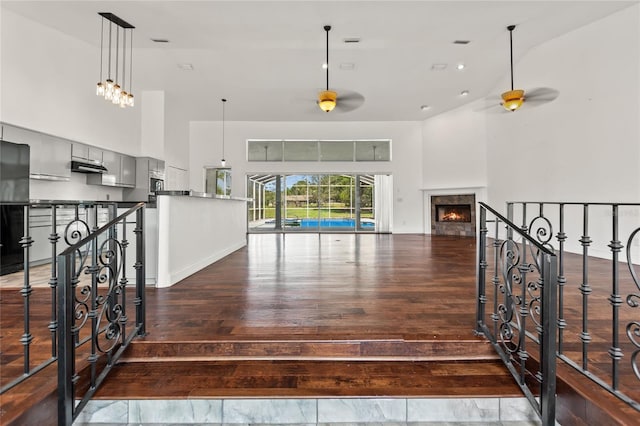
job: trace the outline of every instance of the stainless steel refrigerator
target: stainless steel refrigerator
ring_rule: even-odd
[[[24,234],[24,205],[29,202],[30,146],[23,144],[12,143],[7,141],[0,141],[0,276],[21,270],[24,266],[24,251],[19,242]]]

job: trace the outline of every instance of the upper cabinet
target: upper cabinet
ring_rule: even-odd
[[[79,143],[73,143],[72,148],[72,157],[76,159],[84,160],[98,164],[103,164],[103,151],[97,148],[87,145]]]
[[[130,156],[106,150],[102,152],[102,164],[108,170],[100,174],[92,174],[87,176],[87,183],[107,186],[128,187],[135,188],[136,180],[136,158]]]
[[[72,145],[70,141],[57,137],[5,124],[2,124],[2,136],[3,140],[10,142],[26,144],[30,145],[30,178],[34,179],[53,180],[61,180],[65,181],[70,180],[71,172],[70,166]]]

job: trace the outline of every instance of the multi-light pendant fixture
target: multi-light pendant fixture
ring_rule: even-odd
[[[97,84],[96,89],[96,95],[104,97],[104,99],[118,105],[122,108],[134,106],[134,96],[132,92],[132,64],[133,26],[112,13],[102,12],[98,13],[102,18],[101,23],[100,56],[100,80]],[[103,79],[105,69],[104,64],[105,55],[104,50],[105,40],[105,32],[108,39],[107,45],[106,64],[106,80]],[[127,64],[127,33],[129,33],[129,61]],[[105,18],[108,22],[108,28],[105,29]],[[128,82],[129,91],[127,92],[125,88]],[[129,75],[127,82],[127,70]],[[122,39],[122,49],[120,45]]]

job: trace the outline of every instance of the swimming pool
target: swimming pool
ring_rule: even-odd
[[[304,218],[300,220],[300,227],[303,228],[332,227],[340,227],[344,228],[348,227],[353,228],[355,227],[355,219],[349,218],[323,218],[319,219],[313,218]],[[370,219],[361,219],[361,227],[367,229],[375,229],[375,222]]]

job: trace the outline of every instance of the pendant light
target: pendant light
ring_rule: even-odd
[[[319,93],[318,100],[318,104],[321,109],[327,113],[331,111],[335,108],[336,104],[337,96],[337,92],[329,90],[329,31],[331,30],[331,26],[327,25],[323,27],[326,33],[326,63],[325,61],[326,69],[326,90]]]
[[[100,71],[99,69],[100,80],[97,84],[96,89],[96,95],[104,97],[104,99],[118,105],[122,108],[134,106],[133,96],[131,87],[132,77],[132,62],[133,30],[135,27],[113,14],[105,12],[100,12],[101,20],[100,55]],[[107,79],[103,82],[105,33],[104,23],[105,19],[109,21],[107,52]],[[128,65],[126,60],[127,52],[127,31],[130,35],[129,61]],[[127,64],[129,68],[129,93],[125,88],[126,84]],[[112,61],[115,62],[115,80],[112,80]],[[122,74],[122,84],[119,83],[120,71]],[[121,36],[120,35],[122,28],[122,50],[120,47]],[[120,69],[120,57],[122,54],[122,69]],[[114,24],[116,27],[115,38],[113,28]],[[115,51],[112,49],[115,44]]]
[[[524,90],[518,89],[514,90],[513,67],[513,46],[512,35],[513,31],[516,27],[515,25],[511,25],[507,27],[509,32],[510,46],[510,66],[511,86],[511,90],[504,92],[501,96],[503,100],[502,105],[506,110],[513,112],[520,108],[524,101]]]
[[[225,98],[221,98],[222,104],[222,154],[221,165],[223,168],[226,167],[225,152],[225,105],[227,101]]]

